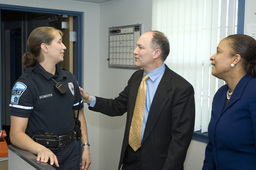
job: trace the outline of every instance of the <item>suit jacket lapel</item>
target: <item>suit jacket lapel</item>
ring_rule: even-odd
[[[171,73],[167,66],[164,74],[159,84],[157,89],[153,100],[151,106],[149,113],[148,119],[146,125],[143,139],[142,143],[144,142],[151,133],[155,125],[158,120],[159,116],[160,116],[163,109],[168,98],[168,93],[171,89]]]
[[[223,110],[225,106],[226,100],[226,93],[228,89],[228,87],[226,84],[224,88],[223,86],[223,92],[219,93],[221,94],[222,94],[222,95],[216,96],[213,97],[217,99],[213,100],[212,107],[212,112],[218,113],[218,117],[222,114],[224,110]],[[223,95],[224,94],[224,97]],[[215,102],[216,101],[218,102]],[[214,106],[215,105],[217,106]]]
[[[235,88],[235,89],[231,97],[229,102],[228,102],[226,107],[225,108],[223,112],[224,112],[238,100],[239,100],[241,96],[248,81],[253,78],[252,76],[248,74],[249,75],[245,75],[239,82]]]

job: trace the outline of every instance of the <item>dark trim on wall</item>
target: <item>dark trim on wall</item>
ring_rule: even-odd
[[[238,0],[238,13],[237,30],[237,34],[244,34],[244,24],[245,8],[245,0]],[[196,131],[195,133],[194,131],[193,140],[195,140],[201,142],[208,143],[208,133],[201,133],[201,131]]]
[[[78,80],[79,84],[82,84],[82,72],[83,56],[82,58],[83,50],[83,40],[82,42],[83,36],[83,13],[81,12],[71,11],[59,10],[53,9],[49,9],[33,7],[20,6],[8,5],[4,5],[0,4],[0,10],[4,9],[7,10],[11,10],[29,12],[47,13],[58,14],[63,14],[75,16],[77,17],[78,31],[77,33],[78,37],[77,35],[78,52],[77,60],[78,60],[77,64],[77,68],[74,68],[77,73],[77,82]]]
[[[238,21],[237,30],[237,34],[243,34],[244,32],[244,24],[245,8],[245,0],[238,0]]]
[[[193,140],[205,143],[208,143],[209,139],[208,141],[208,133],[207,132],[203,133],[200,132],[202,131],[195,131],[192,138]]]
[[[83,14],[82,12],[70,11],[53,9],[39,8],[35,7],[31,7],[12,5],[8,5],[0,4],[0,11],[3,10],[9,10],[27,12],[46,13],[56,14],[60,14],[71,15],[77,17],[77,46],[78,50],[77,52],[77,56],[73,56],[75,57],[77,62],[75,63],[74,64],[74,73],[76,73],[76,77],[79,84],[80,86],[84,85],[82,84],[83,66]],[[1,72],[2,74],[2,68],[1,66],[2,64],[0,59],[0,82],[3,82],[2,77]],[[2,108],[2,90],[0,90],[0,108]],[[2,128],[2,113],[0,113],[0,131]],[[2,45],[0,40],[0,42],[0,55],[1,55],[1,51]],[[2,89],[2,83],[0,83],[0,89]],[[0,25],[2,21],[0,18]],[[1,28],[0,26],[0,31],[2,31]],[[1,35],[0,33],[0,37],[1,39]],[[2,57],[3,56],[0,56],[1,59]],[[0,17],[1,19],[1,15]]]

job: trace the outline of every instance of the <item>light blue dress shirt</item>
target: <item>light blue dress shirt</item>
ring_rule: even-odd
[[[141,141],[142,141],[146,125],[149,113],[154,96],[158,86],[161,80],[165,70],[165,66],[164,64],[162,65],[156,69],[149,73],[148,72],[149,78],[147,81],[147,87],[146,98],[144,114],[143,122],[142,126],[141,137]],[[144,75],[146,74],[144,71]]]
[[[143,122],[142,126],[141,137],[141,141],[142,141],[146,125],[150,109],[151,105],[152,102],[156,91],[159,84],[161,80],[165,70],[165,64],[162,64],[161,66],[149,73],[148,74],[149,78],[147,81],[147,87],[146,98],[144,114]],[[89,105],[90,107],[94,107],[96,103],[96,99],[94,95],[91,102]],[[147,74],[145,73],[145,71],[143,75]]]

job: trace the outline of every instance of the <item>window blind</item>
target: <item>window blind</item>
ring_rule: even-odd
[[[195,126],[194,130],[202,133],[207,132],[209,122],[211,114],[211,106],[213,97],[219,87],[225,84],[225,82],[214,77],[211,73],[210,57],[216,52],[216,48],[220,40],[224,38],[228,35],[237,33],[238,0],[152,0],[153,4],[152,29],[161,31],[168,37],[170,44],[170,53],[165,62],[171,69],[181,75],[191,83],[195,90],[196,115]]]

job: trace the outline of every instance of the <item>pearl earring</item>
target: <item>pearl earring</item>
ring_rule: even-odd
[[[236,65],[232,63],[231,66],[231,68],[234,68],[235,66]]]

